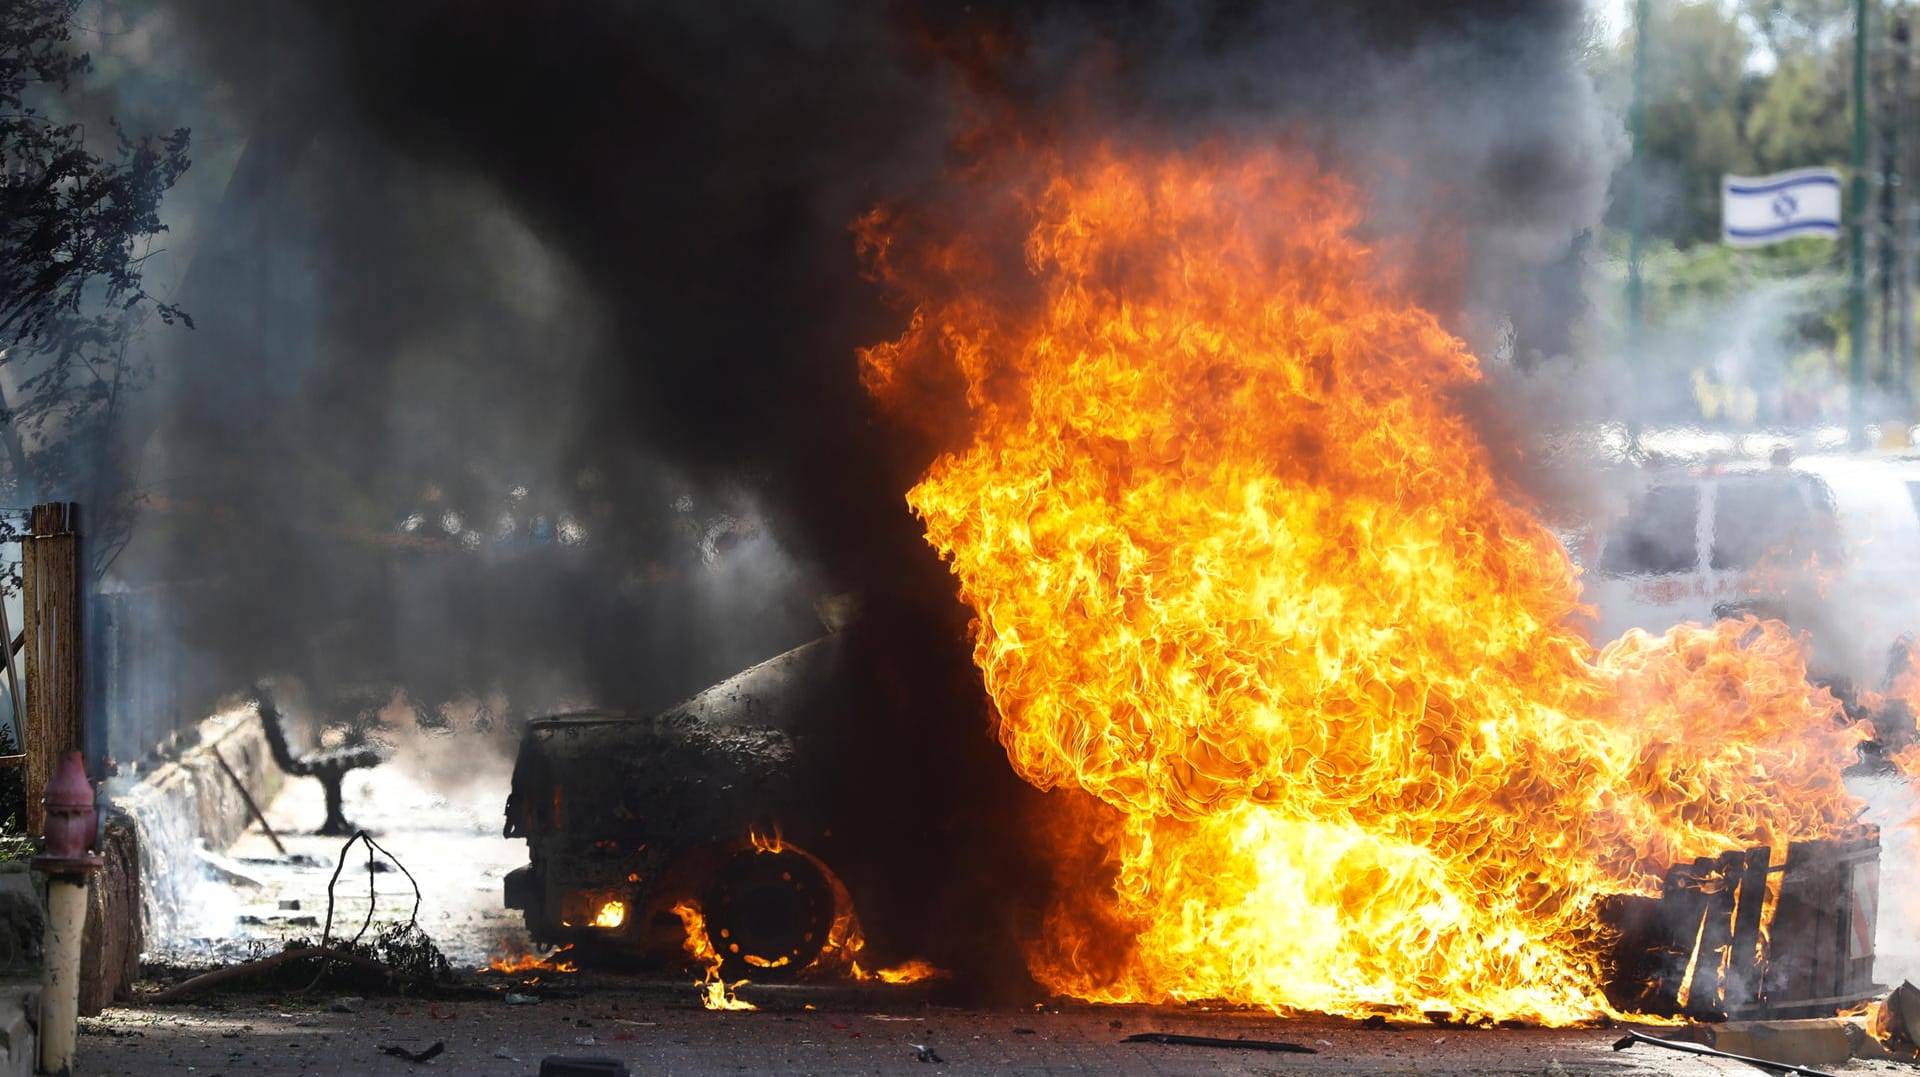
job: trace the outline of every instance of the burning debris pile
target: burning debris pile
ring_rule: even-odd
[[[1745,619],[1592,645],[1578,631],[1579,583],[1564,550],[1519,496],[1496,483],[1489,452],[1453,398],[1483,375],[1466,346],[1411,300],[1406,276],[1361,238],[1363,197],[1307,152],[1221,139],[1190,146],[1055,139],[997,149],[988,130],[941,196],[876,211],[858,229],[873,271],[912,311],[906,333],[862,353],[865,384],[892,411],[933,426],[945,449],[907,497],[975,613],[974,655],[998,712],[998,735],[1016,771],[1054,796],[1059,894],[1030,962],[1039,980],[1062,993],[1097,1000],[1221,999],[1291,1011],[1428,1013],[1566,1024],[1606,1012],[1599,906],[1611,894],[1656,894],[1670,864],[1842,834],[1860,807],[1841,782],[1864,732],[1806,680],[1801,645],[1782,624]]]

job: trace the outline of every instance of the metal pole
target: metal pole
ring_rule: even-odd
[[[1850,207],[1851,269],[1850,289],[1849,441],[1854,449],[1866,448],[1864,404],[1863,398],[1866,367],[1866,300],[1864,223],[1867,212],[1868,187],[1866,174],[1867,122],[1866,108],[1867,80],[1868,0],[1855,0],[1854,84],[1853,105],[1854,121]]]
[[[1882,95],[1877,107],[1878,171],[1880,184],[1877,194],[1878,216],[1875,238],[1878,267],[1878,368],[1871,379],[1876,389],[1890,399],[1900,392],[1900,364],[1896,347],[1896,300],[1899,284],[1899,237],[1896,196],[1900,185],[1900,132],[1897,111],[1902,89],[1897,62],[1888,63],[1888,53],[1882,52],[1883,68],[1876,73],[1875,85]],[[1889,37],[1898,42],[1897,25]]]
[[[1651,0],[1636,0],[1632,103],[1630,109],[1632,156],[1629,172],[1629,244],[1626,301],[1625,343],[1627,360],[1637,366],[1640,359],[1643,302],[1642,257],[1644,202],[1643,162],[1645,133],[1644,88]]]
[[[1890,183],[1898,187],[1892,240],[1896,249],[1897,285],[1894,294],[1896,326],[1895,345],[1889,360],[1895,371],[1893,382],[1902,404],[1904,421],[1910,425],[1915,419],[1913,384],[1913,292],[1915,281],[1913,261],[1913,202],[1904,189],[1908,150],[1905,139],[1905,127],[1908,117],[1907,82],[1912,60],[1911,33],[1907,15],[1903,11],[1895,19],[1892,36],[1894,42],[1892,127],[1895,133]]]

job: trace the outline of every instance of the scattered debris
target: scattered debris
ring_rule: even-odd
[[[497,1049],[494,1053],[494,1058],[510,1061],[517,1062],[521,1061],[517,1057],[512,1054],[509,1049],[503,1046]]]
[[[347,853],[356,842],[363,843],[367,848],[369,878],[367,915],[353,941],[357,943],[370,925],[376,902],[373,875],[376,851],[384,855],[396,865],[413,887],[415,900],[408,922],[408,927],[416,927],[422,896],[418,882],[393,854],[373,840],[366,830],[358,830],[343,844],[327,889],[328,901],[326,917],[321,940],[323,946],[328,943],[334,918],[335,890]],[[439,964],[446,965],[443,957]]]
[[[930,1045],[911,1044],[915,1054],[915,1060],[924,1063],[944,1064],[944,1060],[940,1057]]]
[[[1639,1042],[1680,1052],[1724,1059],[1744,1063],[1767,1071],[1804,1077],[1838,1077],[1838,1075],[1797,1065],[1735,1054],[1697,1044],[1654,1037],[1637,1032],[1630,1032],[1613,1045],[1615,1051],[1624,1050]]]
[[[417,1053],[398,1046],[383,1046],[379,1048],[382,1054],[400,1058],[410,1063],[424,1063],[430,1061],[445,1051],[444,1041],[438,1041]]]
[[[211,851],[203,847],[195,846],[195,856],[208,872],[223,883],[248,889],[261,889],[264,885],[260,879],[244,871],[240,862]]]
[[[393,970],[370,958],[339,948],[311,946],[292,946],[278,954],[218,969],[191,978],[146,999],[152,1003],[165,1003],[174,1001],[213,986],[251,976],[300,959],[321,958],[357,966],[384,976],[394,976]]]
[[[1903,1056],[1910,1056],[1920,1049],[1920,990],[1910,982],[1904,982],[1871,1008],[1867,1029],[1887,1051]]]
[[[1011,1030],[1013,1034],[1020,1035],[1032,1035],[1036,1034],[1036,1029],[1025,1027],[1016,1027]]]
[[[1170,1045],[1192,1046],[1266,1051],[1283,1053],[1318,1054],[1317,1049],[1292,1042],[1227,1038],[1152,1032],[1135,1034],[1124,1038],[1121,1042],[1130,1043],[1154,1043]]]
[[[533,995],[509,992],[504,995],[504,1001],[509,1005],[534,1005],[540,1003],[540,997]]]
[[[1853,1058],[1866,1037],[1866,1031],[1858,1024],[1837,1017],[1795,1020],[1730,1022],[1716,1026],[1702,1026],[1696,1039],[1720,1051],[1801,1066],[1841,1065]]]
[[[283,857],[250,856],[233,858],[235,863],[259,867],[324,868],[329,866],[318,857],[305,853],[292,853]]]
[[[618,1059],[599,1057],[546,1056],[541,1063],[538,1077],[630,1077],[630,1072],[626,1065]]]

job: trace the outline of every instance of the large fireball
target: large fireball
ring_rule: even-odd
[[[1488,453],[1450,395],[1482,376],[1473,354],[1389,279],[1362,240],[1363,198],[1302,153],[1217,143],[1178,151],[1121,146],[1009,152],[969,163],[936,201],[881,209],[858,226],[872,268],[912,312],[906,333],[861,354],[865,384],[886,407],[935,427],[962,409],[961,431],[907,497],[975,613],[974,646],[1010,762],[1028,782],[1057,792],[1062,895],[1030,959],[1041,982],[1081,998],[1112,1000],[1222,999],[1282,1009],[1427,1011],[1564,1023],[1602,1012],[1594,919],[1602,895],[1650,891],[1672,861],[1832,833],[1856,812],[1839,776],[1860,736],[1804,678],[1802,648],[1780,625],[1747,621],[1624,639],[1597,653],[1576,627],[1578,576],[1555,538],[1493,476]]]

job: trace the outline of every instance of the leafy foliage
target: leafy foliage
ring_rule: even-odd
[[[1650,0],[1644,92],[1644,140],[1638,178],[1623,163],[1599,246],[1623,273],[1636,183],[1642,212],[1645,335],[1635,351],[1638,368],[1662,364],[1680,375],[1720,377],[1708,368],[1737,368],[1746,388],[1820,395],[1823,405],[1844,406],[1828,391],[1845,379],[1847,244],[1814,238],[1746,251],[1720,243],[1720,184],[1724,174],[1757,175],[1810,166],[1849,166],[1852,151],[1854,16],[1852,0]],[[1894,32],[1906,5],[1878,5],[1866,26],[1874,135],[1867,178],[1876,183],[1883,172],[1920,176],[1920,140],[1909,129],[1889,138],[1890,125],[1920,102],[1891,107],[1901,49]],[[1598,89],[1623,118],[1633,97],[1635,28],[1588,58]],[[1865,219],[1870,250],[1889,241],[1883,217],[1876,211]],[[1887,378],[1906,359],[1888,355],[1877,362]],[[1920,86],[1915,77],[1901,91],[1912,97]]]
[[[162,198],[188,167],[189,132],[183,128],[160,137],[134,137],[113,125],[115,153],[107,158],[92,152],[83,125],[57,118],[61,92],[90,68],[90,58],[72,49],[72,19],[82,0],[10,0],[0,11],[0,364],[11,376],[0,399],[0,446],[11,469],[11,497],[18,500],[56,496],[89,502],[97,548],[110,554],[123,539],[131,513],[131,470],[116,432],[126,394],[146,382],[147,368],[129,353],[129,343],[149,318],[192,327],[189,314],[147,293],[141,277],[152,239],[166,230],[158,212]]]
[[[35,91],[65,90],[73,77],[87,69],[89,57],[69,51],[72,16],[81,0],[12,0],[0,24],[0,182],[0,339],[10,347],[41,342],[61,315],[77,315],[96,287],[101,299],[126,309],[152,299],[141,286],[139,240],[165,231],[157,213],[161,197],[187,168],[189,133],[183,127],[159,139],[131,137],[117,128],[118,162],[105,161],[88,150],[80,124],[56,122],[34,103]],[[154,310],[169,323],[183,314],[169,304],[154,303]]]
[[[1649,235],[1681,246],[1718,240],[1721,175],[1750,174],[1815,165],[1844,165],[1850,157],[1851,21],[1846,4],[1827,0],[1746,0],[1737,10],[1710,0],[1656,0],[1651,6],[1644,94],[1647,227]],[[1624,116],[1632,96],[1634,32],[1593,58],[1594,75],[1603,92]],[[1626,228],[1626,198],[1614,205],[1609,225]]]

